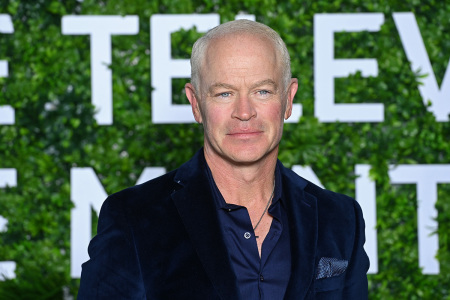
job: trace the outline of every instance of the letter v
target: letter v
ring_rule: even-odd
[[[411,68],[414,72],[420,70],[427,75],[419,86],[419,91],[422,97],[424,104],[427,105],[428,99],[431,103],[431,106],[426,108],[434,114],[437,122],[445,122],[449,121],[450,105],[450,73],[448,65],[440,89],[438,85],[417,23],[413,13],[407,12],[409,13],[393,13],[393,17],[408,59],[411,61]]]

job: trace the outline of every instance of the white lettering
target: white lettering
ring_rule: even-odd
[[[143,183],[147,181],[163,175],[166,173],[166,169],[163,167],[146,167],[141,174],[141,175],[137,181],[136,185],[142,184]]]
[[[235,20],[240,20],[242,19],[254,21],[256,20],[255,17],[255,15],[251,14],[246,14],[240,13],[235,16]]]
[[[413,72],[421,71],[422,74],[428,75],[420,81],[423,83],[419,85],[419,91],[422,97],[424,103],[428,110],[434,114],[438,122],[445,122],[449,121],[450,105],[450,63],[448,64],[440,89],[437,82],[417,23],[414,14],[406,13],[394,13],[393,17],[408,59],[411,61],[411,68]],[[431,106],[426,105],[429,100],[431,102]]]
[[[366,227],[365,229],[366,241],[364,247],[370,261],[370,266],[368,272],[370,274],[374,274],[378,273],[378,256],[377,233],[376,225],[377,223],[376,198],[376,191],[375,182],[369,178],[370,165],[359,164],[355,166],[355,173],[358,177],[355,184],[355,197],[360,205],[363,212]]]
[[[4,188],[8,186],[10,187],[14,187],[17,186],[17,170],[13,168],[2,168],[4,169],[0,169],[0,188]]]
[[[2,261],[4,262],[0,262],[0,281],[4,281],[4,279],[12,279],[16,278],[15,270],[16,268],[16,262],[12,261]]]
[[[418,220],[418,232],[419,256],[419,266],[423,268],[423,274],[439,274],[439,263],[436,257],[438,249],[438,234],[434,232],[438,229],[438,223],[436,222],[437,214],[435,207],[437,199],[437,183],[450,183],[450,165],[428,165],[406,165],[390,166],[389,176],[392,184],[417,184]]]
[[[379,103],[375,104],[335,104],[334,97],[334,78],[346,77],[354,72],[361,71],[363,77],[378,76],[378,67],[376,59],[334,59],[334,32],[345,31],[352,32],[365,31],[379,31],[384,21],[384,15],[381,13],[359,13],[355,14],[314,14],[314,71],[315,93],[315,116],[322,122],[380,122],[384,121],[384,105]]]
[[[315,173],[310,166],[306,166],[294,165],[293,167],[292,165],[292,170],[297,174],[305,179],[322,188],[324,188],[324,187],[319,179]]]
[[[9,168],[0,169],[0,188],[11,187],[17,186],[17,173],[16,169]],[[16,267],[16,263],[12,261],[0,261],[0,281],[3,281],[5,279],[13,279],[16,277],[15,272]],[[0,232],[4,232],[7,231],[7,225],[8,221],[4,217],[0,216]]]
[[[7,228],[8,220],[2,216],[0,216],[0,232],[6,232],[7,230]]]
[[[74,207],[71,211],[71,274],[72,278],[79,278],[81,274],[81,264],[89,259],[87,251],[88,245],[91,238],[92,226],[91,208],[93,208],[98,214],[102,204],[107,195],[92,168],[71,168],[71,199],[74,203]]]
[[[160,15],[156,14],[151,16],[151,83],[153,88],[152,95],[152,123],[193,123],[195,122],[190,105],[172,105],[172,78],[190,78],[190,64],[188,59],[171,59],[171,33],[184,29],[186,30],[195,26],[199,32],[204,32],[220,24],[220,18],[218,14],[186,15]]]
[[[111,35],[136,35],[139,31],[138,16],[64,16],[62,19],[62,33],[66,35],[90,35],[91,39],[91,78],[92,102],[98,110],[95,117],[99,125],[109,125],[113,124],[112,87],[112,73],[109,67],[112,61],[111,54]]]
[[[0,106],[0,124],[5,125],[11,125],[15,123],[15,112],[13,108],[9,105]],[[0,14],[0,33],[10,34],[14,32],[13,24],[10,15],[4,14]],[[8,66],[8,62],[6,61],[0,60],[0,77],[9,77]]]
[[[107,194],[92,168],[71,168],[71,199],[74,203],[74,207],[71,211],[71,274],[72,278],[80,278],[81,274],[81,264],[88,260],[89,256],[87,250],[90,241],[92,237],[92,222],[91,207],[98,214],[103,203],[107,196]],[[166,172],[165,168],[155,167],[146,167],[136,183],[140,184],[146,181],[162,175]]]

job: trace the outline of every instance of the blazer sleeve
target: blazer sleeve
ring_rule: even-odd
[[[114,195],[107,198],[102,206],[98,223],[97,235],[91,241],[89,245],[88,252],[91,259],[82,265],[82,270],[80,286],[78,294],[78,299],[146,299],[138,258],[134,244],[133,229],[126,215],[126,210],[123,206],[123,199],[117,198]]]
[[[342,299],[368,299],[368,288],[367,273],[369,266],[369,259],[363,247],[365,240],[365,226],[362,211],[358,203],[354,200],[355,219],[356,225],[354,247],[346,274],[346,282]]]

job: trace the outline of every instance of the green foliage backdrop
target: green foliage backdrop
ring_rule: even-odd
[[[295,101],[303,104],[303,116],[298,124],[286,124],[279,157],[285,165],[310,165],[327,188],[354,196],[355,182],[354,165],[366,163],[372,166],[371,177],[376,180],[377,194],[379,274],[369,276],[370,299],[450,299],[450,184],[439,185],[438,199],[439,247],[438,258],[441,270],[439,275],[423,275],[418,265],[417,206],[415,185],[392,186],[387,174],[388,164],[450,164],[450,122],[438,123],[426,109],[418,91],[421,73],[412,72],[392,17],[393,12],[407,11],[415,14],[439,85],[446,70],[450,54],[450,2],[437,0],[377,1],[337,0],[303,1],[247,0],[213,1],[181,0],[75,1],[39,0],[33,1],[1,0],[0,12],[11,15],[14,25],[14,34],[0,34],[0,59],[9,61],[9,77],[0,78],[0,105],[10,104],[16,110],[16,124],[0,126],[0,168],[16,168],[18,172],[18,186],[0,189],[0,214],[9,220],[7,232],[0,233],[0,260],[15,260],[17,279],[0,282],[0,299],[61,299],[66,295],[76,295],[79,281],[70,277],[70,211],[73,205],[70,200],[70,167],[93,167],[107,192],[112,193],[134,184],[146,166],[165,166],[169,171],[189,159],[202,143],[202,128],[192,124],[151,124],[150,43],[150,17],[154,14],[219,13],[222,23],[233,19],[238,12],[254,14],[257,20],[274,28],[286,42],[292,57],[292,72],[299,79],[300,89]],[[376,58],[379,65],[379,76],[365,79],[359,74],[336,80],[336,98],[349,103],[377,102],[385,104],[385,121],[381,123],[320,123],[314,116],[313,45],[313,18],[315,13],[378,12],[385,14],[385,22],[379,32],[342,33],[335,36],[335,56],[339,58]],[[114,125],[101,127],[94,121],[90,85],[90,41],[88,36],[70,36],[61,34],[61,17],[72,14],[93,15],[139,15],[139,31],[137,35],[112,37],[113,57],[112,61],[114,106]],[[192,43],[199,34],[192,30],[172,34],[172,57],[189,57]],[[174,103],[186,103],[182,89],[184,80],[173,80]]]

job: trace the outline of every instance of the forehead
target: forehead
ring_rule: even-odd
[[[246,77],[249,79],[252,77],[264,76],[275,80],[278,75],[278,65],[279,67],[277,52],[272,42],[267,38],[246,33],[231,34],[211,40],[205,53],[204,63],[202,65],[202,81],[207,81],[227,78],[230,79]]]
[[[232,59],[238,56],[253,56],[264,57],[270,60],[276,59],[277,55],[276,50],[272,42],[268,38],[258,35],[254,35],[247,33],[234,33],[215,38],[211,40],[207,48],[205,55],[206,60],[212,60],[217,61],[218,59],[223,60]]]

